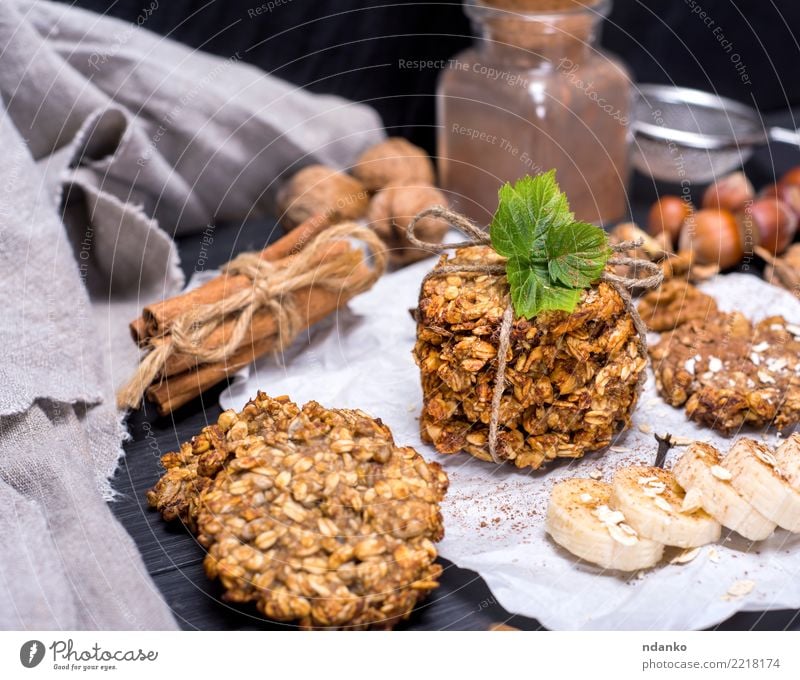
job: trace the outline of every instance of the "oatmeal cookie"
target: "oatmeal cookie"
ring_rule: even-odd
[[[182,516],[194,523],[200,543],[209,549],[204,565],[209,578],[219,578],[225,589],[225,599],[235,602],[255,602],[264,615],[280,621],[294,621],[304,628],[391,628],[436,586],[441,572],[434,543],[444,536],[439,504],[447,489],[447,477],[438,464],[426,462],[413,448],[395,446],[389,428],[359,410],[327,409],[312,401],[299,409],[286,398],[272,399],[261,393],[238,414],[229,411],[198,437],[216,438],[215,445],[199,456],[187,450],[164,457],[171,463],[185,453],[179,464],[170,467],[149,498],[166,516]],[[181,468],[191,483],[176,478],[175,469]],[[217,454],[202,458],[213,449]]]
[[[800,422],[800,328],[777,316],[768,318],[754,325],[740,313],[718,313],[689,321],[662,337],[650,350],[658,391],[667,402],[676,407],[684,406],[688,417],[727,434],[733,433],[744,425],[757,427],[774,426],[781,431]]]

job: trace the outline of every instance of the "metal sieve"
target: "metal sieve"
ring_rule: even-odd
[[[634,138],[632,157],[633,164],[640,171],[661,180],[679,183],[683,181],[710,182],[741,166],[752,154],[755,147],[774,141],[800,146],[800,133],[795,130],[766,126],[757,110],[733,100],[698,90],[660,85],[640,85],[632,119]]]

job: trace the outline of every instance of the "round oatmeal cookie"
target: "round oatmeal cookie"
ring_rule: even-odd
[[[390,628],[410,614],[415,605],[437,586],[441,569],[434,544],[444,536],[439,504],[447,488],[447,477],[438,464],[426,462],[413,448],[395,446],[389,428],[359,410],[326,409],[315,402],[308,403],[290,419],[263,416],[270,413],[286,414],[288,399],[277,408],[274,401],[261,392],[240,414],[229,413],[213,428],[227,443],[216,448],[228,454],[193,501],[199,542],[209,549],[204,565],[209,578],[219,578],[230,602],[255,602],[261,611],[274,620],[297,622],[303,628]]]
[[[745,426],[761,428],[774,427],[781,431],[793,429],[800,421],[800,328],[779,316],[768,317],[755,324],[738,312],[723,313],[718,312],[706,318],[688,321],[662,336],[659,342],[649,349],[658,392],[672,407],[684,406],[688,418],[730,436]]]

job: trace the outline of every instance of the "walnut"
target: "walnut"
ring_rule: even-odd
[[[427,251],[413,247],[408,240],[406,233],[408,225],[414,216],[424,209],[433,205],[447,206],[447,200],[441,191],[430,185],[422,183],[394,183],[387,186],[376,194],[371,201],[367,214],[367,219],[371,227],[380,237],[387,246],[392,263],[403,265],[419,260],[431,254]],[[449,227],[445,220],[432,217],[425,217],[417,223],[416,235],[422,240],[435,243],[441,242]]]
[[[335,213],[343,220],[354,220],[363,217],[369,204],[369,193],[361,182],[346,174],[324,165],[311,165],[304,168],[291,177],[280,189],[277,200],[281,224],[288,229],[292,229],[312,216],[323,213]]]
[[[364,184],[370,191],[378,191],[393,182],[413,183],[434,184],[435,176],[433,164],[425,151],[400,137],[392,137],[369,148],[358,158],[352,169],[352,174]]]

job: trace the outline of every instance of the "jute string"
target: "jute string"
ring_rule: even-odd
[[[348,299],[369,289],[385,271],[387,260],[385,247],[374,232],[355,223],[344,223],[325,230],[294,256],[274,262],[266,261],[256,252],[241,253],[224,267],[226,275],[245,275],[253,284],[216,302],[194,306],[176,318],[140,363],[135,374],[117,394],[118,408],[136,408],[140,405],[143,393],[162,373],[168,359],[179,353],[199,363],[214,363],[224,361],[234,354],[245,340],[256,312],[265,309],[274,315],[279,330],[276,347],[278,351],[287,346],[305,326],[304,317],[291,293],[306,287],[316,286],[342,293],[342,297]],[[373,256],[369,276],[353,276],[354,271],[363,260],[363,255],[359,249],[351,249],[338,256],[326,256],[326,251],[334,242],[347,239],[359,240],[367,246]],[[222,324],[233,317],[234,321],[222,344],[205,348],[204,341]]]
[[[492,246],[489,234],[464,215],[441,206],[431,206],[417,214],[408,225],[407,236],[410,243],[419,248],[438,254],[451,250],[479,245]],[[646,328],[633,303],[630,290],[634,288],[649,289],[659,286],[663,279],[663,272],[657,264],[638,258],[629,257],[621,254],[642,245],[636,241],[627,241],[609,246],[615,255],[608,260],[609,265],[627,265],[634,268],[634,273],[647,273],[642,278],[617,275],[607,270],[599,277],[608,283],[617,291],[633,321],[637,334],[640,351],[646,354]],[[499,330],[496,377],[492,396],[488,443],[490,456],[495,463],[502,463],[497,451],[500,407],[506,384],[506,366],[515,318],[509,295],[509,301],[503,313]],[[417,222],[429,216],[445,220],[465,235],[469,240],[453,243],[436,243],[420,240],[415,233]],[[422,285],[429,279],[443,275],[470,272],[495,275],[505,275],[506,271],[504,264],[468,264],[450,265],[444,264],[433,269],[423,280]],[[644,377],[642,373],[639,383],[640,388]]]

